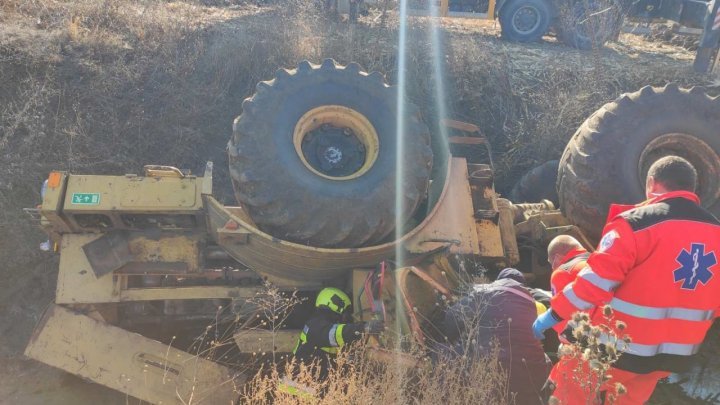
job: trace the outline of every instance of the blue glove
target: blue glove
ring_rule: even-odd
[[[538,316],[534,323],[532,327],[535,338],[542,340],[544,339],[544,332],[548,329],[554,326],[560,322],[553,314],[551,309]]]

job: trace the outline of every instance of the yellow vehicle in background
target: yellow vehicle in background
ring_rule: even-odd
[[[624,0],[410,0],[408,15],[456,18],[464,18],[499,21],[503,38],[511,41],[524,42],[535,42],[548,33],[554,32],[558,40],[572,47],[585,50],[601,48],[607,41],[617,38],[622,29],[625,17],[645,21],[674,21],[673,30],[680,35],[693,35],[701,37],[694,62],[695,72],[712,72],[719,57],[720,41],[720,1],[675,0],[660,2],[653,0],[628,1]]]

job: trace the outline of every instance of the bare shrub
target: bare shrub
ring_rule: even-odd
[[[383,351],[382,360],[372,354],[376,349],[359,344],[341,351],[336,360],[336,366],[330,369],[327,378],[319,379],[317,370],[311,366],[288,363],[283,366],[274,365],[256,375],[247,385],[240,398],[241,403],[260,404],[278,402],[284,403],[353,404],[378,403],[420,404],[445,403],[449,404],[482,403],[505,404],[511,402],[504,390],[508,378],[492,354],[486,357],[433,363],[421,353],[410,354],[394,350]],[[282,384],[296,383],[305,395],[292,395],[283,390]]]
[[[595,405],[602,391],[607,391],[605,402],[610,404],[615,403],[619,397],[626,393],[626,389],[619,381],[609,387],[611,377],[611,367],[616,363],[631,341],[631,337],[624,333],[626,326],[624,322],[614,319],[614,314],[611,306],[607,305],[602,308],[604,319],[602,324],[593,324],[586,312],[576,312],[568,324],[572,331],[573,343],[563,345],[559,354],[562,362],[576,362],[572,376],[565,376],[561,377],[573,379],[574,383],[579,385],[585,394],[586,403]]]

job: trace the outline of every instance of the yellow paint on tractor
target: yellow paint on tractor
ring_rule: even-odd
[[[25,353],[30,357],[152,403],[178,403],[192,398],[192,403],[228,403],[234,398],[238,380],[231,369],[121,328],[125,311],[146,305],[161,309],[160,318],[178,314],[182,320],[184,306],[207,304],[212,317],[223,306],[243,305],[262,294],[261,277],[283,291],[316,291],[329,284],[352,291],[356,319],[366,319],[384,312],[387,325],[399,325],[393,336],[412,336],[418,345],[423,345],[432,326],[428,324],[440,300],[450,299],[468,279],[452,261],[460,258],[496,266],[514,265],[519,260],[516,234],[542,238],[573,230],[557,212],[545,214],[553,206],[518,206],[499,200],[493,185],[492,164],[469,163],[465,157],[450,157],[442,184],[436,183],[435,203],[421,222],[398,239],[374,246],[348,249],[315,247],[281,240],[258,229],[243,208],[222,206],[212,195],[212,163],[201,178],[165,166],[148,166],[145,175],[105,176],[75,175],[62,172],[53,172],[40,210],[41,224],[59,248],[60,257],[56,301],[40,322]],[[299,331],[292,329],[259,329],[255,327],[238,329],[233,338],[242,354],[290,351]],[[353,124],[370,150],[378,140],[362,120],[350,112],[328,107],[310,115],[297,133],[306,133],[313,119],[328,123],[341,114],[345,127]],[[379,290],[369,293],[368,282],[378,275],[378,263],[394,259],[399,250],[405,260],[395,269],[383,268]],[[214,256],[236,264],[232,272],[207,266]],[[482,138],[462,137],[451,141],[461,145],[482,143]],[[250,285],[239,283],[246,279],[258,282]],[[467,124],[457,123],[453,125],[473,129]]]

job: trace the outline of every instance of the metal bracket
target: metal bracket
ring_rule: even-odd
[[[91,268],[97,279],[123,267],[134,259],[129,247],[128,234],[126,231],[117,231],[105,234],[100,238],[86,244],[82,248],[91,266]]]

